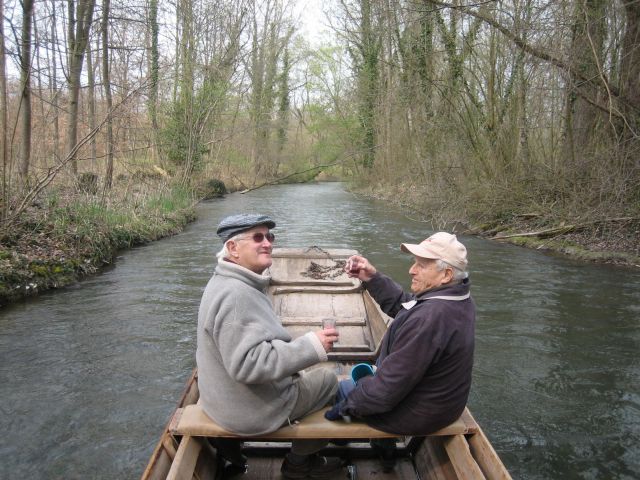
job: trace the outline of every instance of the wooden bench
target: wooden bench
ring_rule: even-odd
[[[288,441],[296,439],[339,439],[366,440],[374,438],[391,438],[404,437],[406,451],[415,451],[424,440],[425,436],[406,437],[392,434],[375,429],[362,422],[327,421],[324,417],[324,413],[329,407],[313,413],[292,424],[273,432],[256,436],[237,435],[223,428],[207,416],[199,404],[194,404],[177,409],[169,424],[169,432],[182,437],[166,480],[191,479],[201,448],[207,448],[207,442],[198,441],[198,437],[209,437],[236,438],[251,442]],[[465,435],[472,437],[477,433],[483,434],[466,407],[460,418],[446,427],[427,436],[436,436],[443,445],[453,464],[445,463],[459,474],[459,478],[485,479],[472,456]],[[438,464],[428,467],[432,469],[446,468]],[[422,456],[418,455],[417,462],[422,461]],[[499,477],[507,480],[511,477]]]
[[[235,434],[224,429],[206,415],[199,404],[193,404],[177,410],[172,419],[169,428],[173,434],[186,436],[207,437],[241,438],[253,440],[274,440],[285,441],[295,439],[359,439],[382,438],[395,438],[399,436],[378,430],[362,422],[356,421],[349,423],[342,421],[329,421],[324,418],[324,413],[328,408],[312,413],[293,424],[283,427],[276,431],[258,436],[249,436]],[[438,431],[429,436],[442,436],[472,434],[478,432],[478,426],[466,407],[464,412],[458,420]]]

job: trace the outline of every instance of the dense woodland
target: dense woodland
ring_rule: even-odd
[[[640,3],[636,0],[514,0],[467,2],[368,0],[338,0],[323,3],[326,18],[319,18],[331,32],[320,42],[303,38],[301,27],[304,2],[273,0],[145,0],[0,0],[0,119],[2,167],[0,218],[4,228],[19,224],[22,214],[51,188],[76,187],[89,180],[104,201],[116,187],[128,188],[133,180],[153,176],[186,186],[217,179],[234,188],[249,188],[279,179],[302,180],[312,178],[322,170],[379,195],[395,195],[446,223],[453,220],[490,225],[511,218],[541,219],[539,226],[637,221],[640,211]]]

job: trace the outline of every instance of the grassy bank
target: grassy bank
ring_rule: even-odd
[[[640,234],[640,221],[629,216],[609,222],[603,221],[597,225],[591,224],[570,224],[566,222],[545,222],[542,218],[538,222],[524,221],[516,217],[510,222],[501,222],[498,233],[494,226],[487,229],[485,225],[478,225],[467,230],[466,233],[477,234],[498,241],[507,242],[524,247],[561,254],[582,261],[640,267],[640,247],[638,241]]]
[[[425,230],[444,230],[485,237],[497,241],[507,242],[521,246],[569,256],[583,261],[640,267],[640,213],[637,209],[617,216],[598,215],[587,213],[576,215],[577,208],[560,208],[532,210],[528,208],[517,208],[516,204],[507,209],[504,203],[498,208],[483,208],[477,203],[469,206],[470,200],[463,198],[437,199],[415,186],[396,185],[392,187],[368,186],[354,187],[357,193],[391,202],[404,207],[412,218],[425,222]]]
[[[183,188],[157,184],[148,184],[111,192],[108,199],[95,195],[81,194],[69,189],[52,189],[34,202],[21,218],[0,236],[0,306],[20,298],[49,289],[68,285],[112,262],[118,250],[146,243],[180,232],[188,222],[195,219],[195,197],[192,191]]]

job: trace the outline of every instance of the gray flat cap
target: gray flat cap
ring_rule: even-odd
[[[225,242],[232,237],[237,234],[260,225],[264,225],[271,229],[277,225],[269,216],[257,214],[236,214],[224,218],[218,226],[217,231],[218,236]]]

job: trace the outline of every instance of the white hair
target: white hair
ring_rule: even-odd
[[[436,259],[436,267],[438,271],[441,271],[448,267],[452,269],[453,273],[452,282],[458,283],[469,277],[468,276],[468,272],[459,269],[455,267],[440,259]]]
[[[233,236],[225,241],[220,251],[216,253],[216,256],[219,262],[226,258],[230,258],[230,253],[227,247],[228,242],[231,241],[235,241],[239,240],[243,232],[242,232]]]

